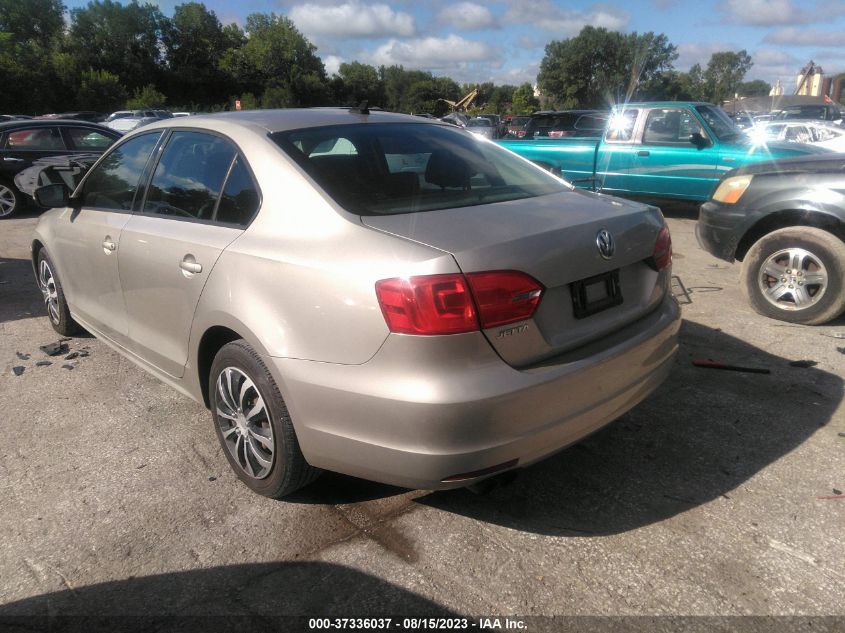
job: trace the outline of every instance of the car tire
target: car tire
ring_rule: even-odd
[[[835,318],[845,310],[845,242],[828,232],[813,227],[790,227],[774,231],[759,239],[748,251],[742,265],[742,288],[752,307],[762,315],[779,320],[809,325],[822,324]]]
[[[36,278],[44,300],[48,318],[53,329],[62,336],[71,336],[78,333],[83,329],[72,319],[61,283],[57,274],[56,269],[46,250],[42,248],[39,252],[37,259]]]
[[[257,494],[273,498],[282,498],[316,479],[321,471],[309,465],[302,454],[288,410],[276,383],[261,357],[243,340],[236,340],[223,346],[214,358],[209,377],[209,398],[216,432],[226,458],[239,479]]]
[[[0,181],[0,219],[6,219],[18,213],[24,204],[24,196],[19,192],[15,186],[4,181]]]

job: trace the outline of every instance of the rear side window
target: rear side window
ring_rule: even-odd
[[[626,109],[615,113],[611,116],[608,122],[605,137],[605,142],[631,142],[634,128],[639,112],[637,109]]]
[[[258,190],[241,156],[235,159],[225,184],[218,208],[214,220],[221,223],[246,226],[258,210],[260,199]]]
[[[67,128],[66,131],[71,141],[73,148],[79,150],[84,150],[103,151],[114,143],[114,139],[98,131],[86,128]]]
[[[144,212],[190,219],[212,220],[218,198],[231,165],[236,155],[236,150],[230,142],[218,136],[195,132],[176,131],[172,134],[155,169],[145,200]]]
[[[40,127],[38,128],[22,129],[9,132],[5,144],[5,149],[16,150],[61,150],[65,149],[65,144],[58,129],[50,127]]]
[[[368,124],[332,126],[274,133],[270,136],[327,194],[348,211],[361,215],[398,214],[477,205],[534,197],[566,190],[566,184],[494,145],[451,127],[424,123]],[[347,148],[343,153],[316,152],[317,148],[339,146]]]
[[[134,137],[111,151],[88,176],[85,182],[82,197],[82,206],[112,210],[131,210],[141,176],[152,152],[160,137],[160,132],[155,132]]]

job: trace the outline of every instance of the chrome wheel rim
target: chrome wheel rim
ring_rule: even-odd
[[[275,447],[272,426],[267,408],[261,395],[254,383],[243,371],[234,367],[227,367],[219,373],[216,382],[217,399],[216,410],[216,417],[226,448],[244,473],[255,480],[267,477],[273,467]]]
[[[0,218],[9,215],[14,212],[16,204],[16,198],[14,193],[11,189],[4,185],[0,184]]]
[[[778,251],[767,258],[759,270],[758,284],[762,294],[768,302],[780,309],[790,311],[804,310],[817,304],[823,297],[828,285],[828,273],[821,260],[811,252],[800,248],[791,248]]]
[[[39,265],[39,284],[48,313],[49,317],[54,324],[59,324],[60,318],[58,303],[58,295],[53,274],[47,261],[43,259]]]

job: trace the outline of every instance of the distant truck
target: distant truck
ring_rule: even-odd
[[[577,186],[628,197],[666,198],[696,201],[707,200],[721,177],[730,170],[753,162],[829,152],[822,148],[793,143],[772,143],[757,145],[733,123],[721,108],[708,103],[674,102],[650,102],[621,105],[612,109],[604,131],[596,137],[587,134],[554,138],[527,135],[522,139],[511,139],[496,141],[502,146],[563,177]]]

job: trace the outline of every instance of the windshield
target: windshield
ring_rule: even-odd
[[[491,127],[491,121],[487,119],[473,119],[468,122],[467,127]]]
[[[478,205],[540,196],[569,190],[566,184],[497,146],[451,127],[424,123],[392,123],[331,126],[273,133],[270,137],[309,174],[312,179],[342,207],[357,215],[379,215],[409,213]]]
[[[741,135],[742,133],[722,109],[712,106],[696,106],[696,109],[705,121],[710,129],[719,140],[723,140]]]

